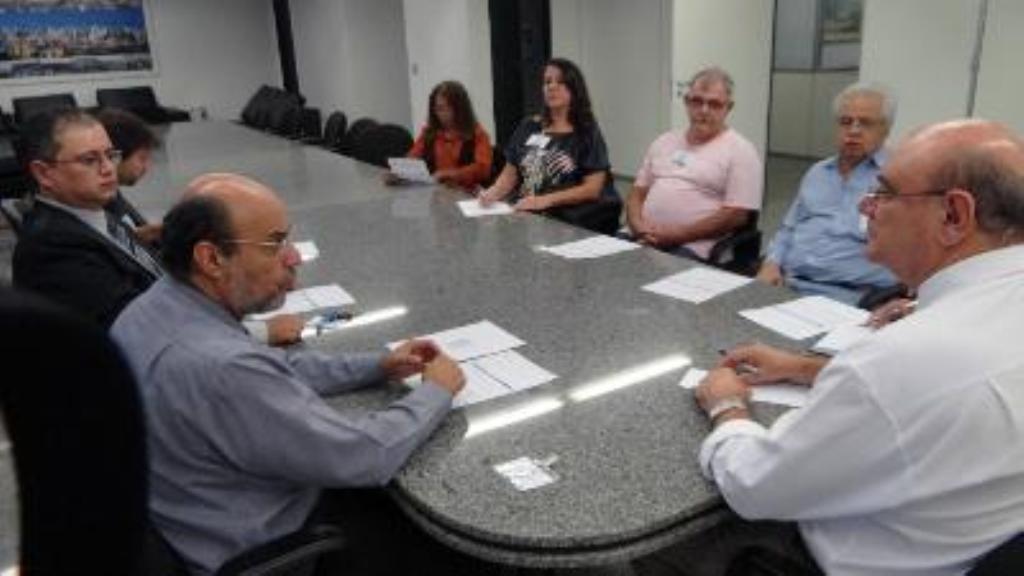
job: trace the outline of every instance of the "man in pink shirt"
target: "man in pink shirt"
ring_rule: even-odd
[[[733,106],[731,77],[722,68],[712,67],[697,72],[690,81],[688,92],[683,98],[689,122],[687,130],[666,132],[652,143],[637,173],[634,185],[627,199],[627,223],[634,237],[642,243],[671,251],[684,256],[706,259],[714,243],[747,223],[751,213],[760,210],[763,190],[762,165],[755,148],[749,141],[726,125],[726,119]]]

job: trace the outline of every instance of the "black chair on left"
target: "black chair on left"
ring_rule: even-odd
[[[46,95],[16,98],[12,99],[12,104],[14,112],[14,119],[16,124],[23,124],[37,114],[53,110],[72,108],[78,107],[75,97],[70,93],[59,93]]]
[[[965,576],[1003,576],[1024,574],[1024,533],[1021,533],[983,556],[975,566]]]
[[[11,443],[20,500],[20,573],[57,576],[99,573],[121,576],[144,574],[186,574],[185,566],[149,525],[147,517],[147,462],[144,419],[135,381],[115,345],[101,329],[33,296],[0,288],[0,348],[7,357],[20,359],[28,370],[10,372],[0,383],[0,407]],[[342,549],[342,539],[335,528],[312,527],[245,552],[221,566],[217,576],[291,576],[307,574],[321,556]],[[46,351],[59,351],[60,363],[39,360]]]
[[[382,167],[388,167],[388,158],[405,156],[413,145],[413,138],[406,128],[392,124],[381,124],[365,132],[361,137],[354,141],[354,148],[351,155],[358,160]]]
[[[97,89],[96,96],[99,107],[104,108],[117,108],[129,111],[150,123],[159,124],[174,122],[188,121],[190,117],[187,111],[162,106],[158,103],[155,94],[150,86],[137,86],[137,87]]]

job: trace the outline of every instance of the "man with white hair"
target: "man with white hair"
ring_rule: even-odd
[[[897,281],[886,268],[868,261],[865,251],[867,241],[865,219],[858,211],[859,202],[874,185],[888,155],[883,147],[893,122],[896,108],[895,98],[884,88],[875,84],[858,83],[849,86],[837,95],[833,102],[836,125],[837,154],[819,162],[810,168],[803,178],[797,195],[767,251],[757,278],[772,285],[786,285],[800,293],[824,295],[854,305],[870,290],[894,285]]]

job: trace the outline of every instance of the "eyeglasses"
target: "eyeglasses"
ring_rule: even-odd
[[[842,116],[837,119],[837,124],[842,128],[847,130],[856,128],[860,129],[869,130],[882,125],[883,121],[879,119],[860,118],[848,116]]]
[[[284,250],[292,245],[291,240],[286,236],[277,239],[267,240],[243,239],[230,239],[225,241],[226,244],[249,245],[258,246],[267,250],[266,251],[275,255],[280,255]]]
[[[123,157],[122,151],[117,149],[110,149],[103,151],[94,151],[81,154],[70,159],[62,160],[54,159],[46,161],[52,164],[68,164],[72,163],[80,165],[87,169],[97,171],[101,169],[104,159],[116,166],[122,161]]]
[[[696,109],[701,109],[706,106],[709,110],[716,112],[723,110],[728,105],[727,101],[702,97],[693,95],[685,95],[684,100],[687,106]]]
[[[900,194],[895,190],[884,184],[880,184],[872,190],[865,194],[861,202],[865,205],[872,206],[894,200],[914,199],[945,196],[949,188],[936,189],[917,192]]]

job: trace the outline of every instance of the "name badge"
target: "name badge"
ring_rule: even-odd
[[[678,150],[673,153],[670,159],[675,164],[679,166],[686,166],[687,162],[687,156],[686,151]]]
[[[542,133],[535,133],[528,138],[526,142],[526,146],[544,149],[550,141],[550,137]]]

